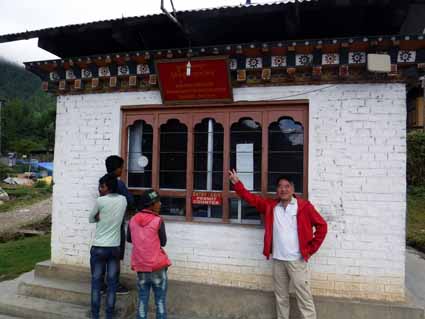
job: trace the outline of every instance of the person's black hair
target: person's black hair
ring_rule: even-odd
[[[123,167],[124,161],[120,156],[114,155],[110,155],[112,156],[107,157],[105,161],[105,164],[107,173],[113,173],[116,169],[121,168]]]
[[[106,174],[100,178],[99,181],[99,185],[103,184],[106,185],[110,193],[116,193],[117,191],[117,185],[118,185],[116,176],[115,176],[111,174]]]
[[[279,186],[279,182],[282,180],[286,180],[287,181],[293,186],[294,186],[294,182],[292,178],[286,175],[280,175],[276,180],[275,184],[277,188]]]

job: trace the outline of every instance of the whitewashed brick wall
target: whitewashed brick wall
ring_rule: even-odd
[[[405,220],[406,204],[406,92],[403,84],[364,84],[352,85],[299,86],[243,88],[234,90],[235,101],[309,99],[309,198],[329,223],[329,233],[320,251],[311,261],[314,293],[324,295],[393,300],[404,299]],[[52,259],[54,263],[88,266],[90,242],[95,228],[88,224],[87,217],[97,193],[97,180],[104,172],[104,159],[111,154],[119,154],[121,113],[120,106],[127,105],[161,104],[159,92],[120,93],[64,96],[58,98],[57,128],[56,133],[53,214]],[[186,223],[167,221],[169,242],[166,248],[174,264],[169,270],[172,279],[271,290],[271,263],[262,256],[263,230],[257,226]]]

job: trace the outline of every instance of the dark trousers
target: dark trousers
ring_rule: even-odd
[[[114,311],[116,298],[116,291],[118,283],[119,259],[119,255],[120,251],[119,247],[106,247],[92,246],[90,253],[91,255],[90,262],[92,278],[91,283],[91,310],[92,318],[97,319],[99,318],[100,307],[101,303],[101,290],[103,283],[105,274],[106,272],[107,283],[108,289],[107,287],[106,304],[105,308],[106,310],[106,319],[112,319]]]
[[[125,222],[123,221],[121,225],[120,237],[119,256],[118,268],[117,279],[119,284],[120,278],[120,261],[122,261],[124,259],[125,251],[126,240],[124,239],[126,238],[125,231]],[[108,285],[107,282],[107,280],[103,279],[103,288]],[[102,278],[106,277],[105,276],[105,273],[104,273]]]

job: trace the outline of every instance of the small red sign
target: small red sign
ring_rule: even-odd
[[[194,192],[192,195],[192,204],[203,205],[221,205],[222,203],[222,198],[220,193],[206,192]]]
[[[231,102],[233,99],[229,73],[228,59],[224,57],[205,57],[201,58],[192,58],[190,61],[190,72],[188,73],[188,59],[172,60],[163,60],[157,61],[156,66],[162,98],[164,103],[212,102]]]

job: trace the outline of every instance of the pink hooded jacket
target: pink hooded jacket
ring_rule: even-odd
[[[160,240],[158,234],[162,221],[162,219],[149,210],[145,209],[135,215],[130,221],[129,227],[131,232],[132,243],[133,243],[131,258],[131,267],[133,271],[140,272],[152,272],[160,270],[171,265],[171,262],[166,253],[162,248],[160,244]]]

